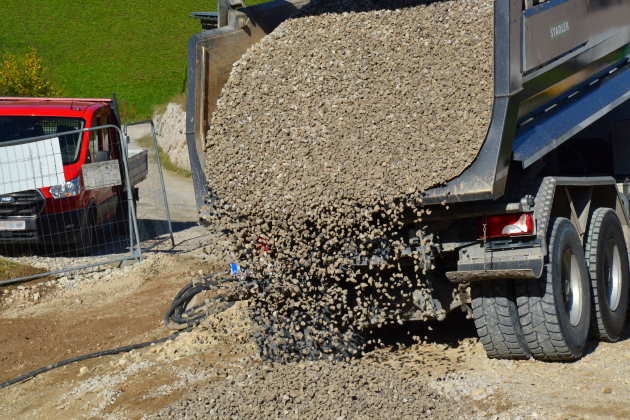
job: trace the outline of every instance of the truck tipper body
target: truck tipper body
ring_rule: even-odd
[[[83,171],[88,164],[112,160],[120,162],[121,172],[123,155],[121,147],[128,147],[115,128],[89,129],[107,125],[120,127],[120,122],[112,99],[22,98],[0,98],[0,143],[18,142],[23,139],[42,137],[57,134],[61,153],[65,183],[0,195],[0,244],[72,244],[88,250],[95,236],[94,227],[117,219],[126,220],[127,214],[124,210],[127,202],[126,181],[119,185],[102,188],[85,188]],[[136,184],[147,177],[147,151],[140,151],[129,158],[129,172],[136,175],[129,183],[137,199]],[[76,130],[87,131],[64,134]]]
[[[535,358],[545,360],[575,360],[583,355],[589,334],[607,342],[621,339],[626,324],[630,286],[627,243],[630,238],[630,217],[628,200],[630,189],[630,0],[507,0],[494,3],[494,102],[486,137],[473,163],[452,181],[423,192],[421,206],[431,211],[423,218],[424,238],[417,238],[418,225],[406,225],[409,251],[426,254],[431,289],[414,293],[407,319],[442,319],[448,311],[461,307],[475,322],[476,330],[490,358]],[[218,27],[193,36],[189,46],[187,135],[198,206],[202,207],[208,195],[201,157],[210,116],[231,68],[245,50],[306,3],[281,1],[236,10],[233,3],[224,2],[216,19]]]

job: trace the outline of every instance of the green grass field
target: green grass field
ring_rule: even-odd
[[[167,102],[173,96],[182,92],[185,79],[187,56],[187,42],[191,35],[200,31],[200,23],[188,16],[194,11],[215,11],[215,0],[206,1],[202,0],[90,0],[82,2],[71,0],[2,0],[2,24],[0,28],[0,52],[24,53],[32,47],[36,48],[50,72],[49,76],[55,85],[61,88],[65,96],[88,97],[110,97],[114,91],[122,102],[129,103],[130,119],[146,118],[150,115],[153,106]],[[261,1],[251,1],[247,4],[257,3]]]

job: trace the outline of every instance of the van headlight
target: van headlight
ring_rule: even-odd
[[[66,198],[75,196],[79,195],[81,191],[80,182],[80,177],[78,177],[59,185],[51,186],[49,190],[51,195],[56,199]]]

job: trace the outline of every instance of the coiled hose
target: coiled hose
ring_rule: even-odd
[[[164,321],[164,325],[172,325],[190,327],[198,324],[209,315],[226,310],[234,305],[235,301],[243,298],[242,294],[225,294],[213,296],[212,299],[216,304],[211,306],[207,303],[189,307],[190,302],[200,293],[206,291],[230,291],[225,283],[233,283],[235,279],[225,276],[225,273],[214,273],[205,277],[199,282],[193,282],[187,285],[178,292],[165,316]]]

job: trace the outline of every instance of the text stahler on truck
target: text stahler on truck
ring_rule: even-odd
[[[630,168],[630,1],[620,0],[503,0],[494,2],[494,105],[485,141],[472,164],[456,178],[424,193],[422,206],[433,211],[423,219],[434,240],[422,243],[415,236],[419,226],[407,225],[410,249],[418,248],[430,258],[432,295],[415,294],[410,306],[439,320],[448,311],[461,307],[472,318],[489,358],[535,358],[543,360],[574,360],[583,356],[590,331],[599,339],[613,342],[622,338],[627,319],[630,288],[628,263]],[[234,62],[252,45],[307,2],[280,1],[239,9],[231,2],[220,2],[219,15],[199,14],[200,18],[220,26],[195,35],[189,45],[187,136],[198,204],[201,208],[208,194],[201,156],[211,113]]]
[[[120,171],[118,180],[125,180],[122,163],[123,155],[121,147],[128,147],[115,128],[88,129],[106,125],[121,127],[114,99],[21,98],[0,98],[0,146],[17,143],[24,139],[59,134],[58,139],[65,183],[0,195],[0,244],[36,244],[56,247],[63,243],[63,250],[90,250],[93,244],[97,227],[109,222],[111,226],[127,226],[128,217],[126,188],[128,183],[132,187],[134,202],[138,197],[137,184],[147,177],[147,153],[143,150],[129,151],[128,164],[130,180],[104,187],[86,188],[85,175],[89,165],[110,161],[118,162]],[[75,130],[87,131],[64,134]],[[29,174],[23,174],[26,180]],[[0,148],[0,153],[7,149]]]

